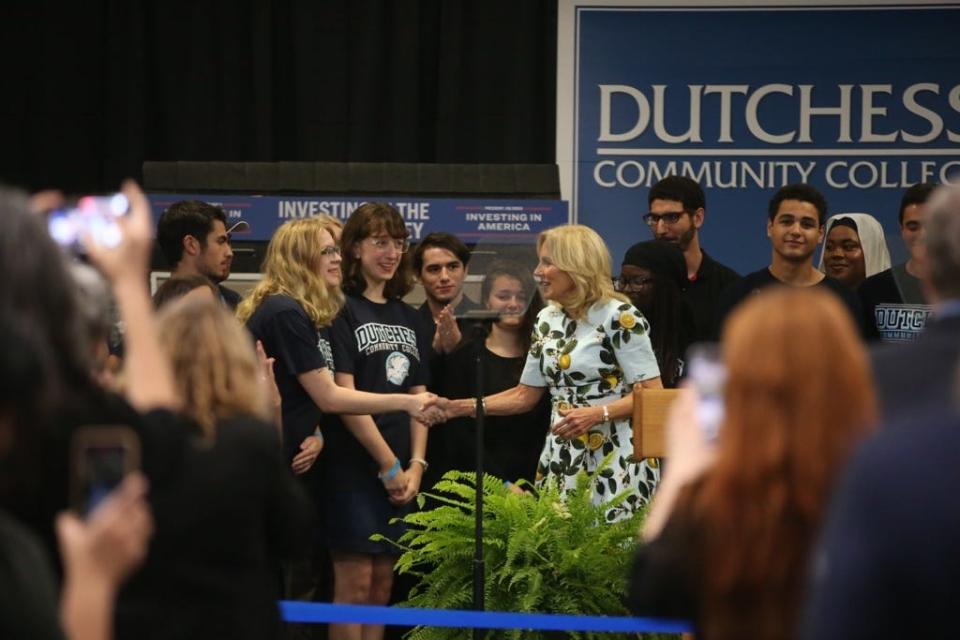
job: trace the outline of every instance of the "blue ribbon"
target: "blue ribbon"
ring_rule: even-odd
[[[280,601],[282,620],[292,623],[348,623],[498,629],[516,629],[626,633],[686,633],[694,631],[692,625],[688,622],[647,618],[614,617],[467,611],[375,606],[343,605],[294,601]]]

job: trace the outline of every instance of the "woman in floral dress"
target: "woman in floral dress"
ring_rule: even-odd
[[[563,225],[543,232],[538,239],[538,266],[534,272],[543,298],[551,303],[539,313],[520,384],[506,391],[483,398],[484,409],[488,415],[511,415],[530,410],[549,387],[552,401],[551,431],[546,439],[537,470],[537,483],[552,475],[564,489],[572,488],[581,469],[592,474],[608,455],[613,454],[610,464],[596,476],[593,488],[594,503],[602,503],[625,491],[630,491],[625,501],[607,511],[606,517],[610,522],[627,516],[649,501],[660,477],[656,459],[634,461],[630,417],[632,413],[632,385],[639,382],[644,387],[661,388],[660,374],[649,338],[649,323],[627,298],[613,290],[610,255],[601,238],[591,229],[581,225]],[[449,401],[447,417],[476,415],[475,399]]]

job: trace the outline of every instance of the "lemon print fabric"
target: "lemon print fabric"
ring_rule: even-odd
[[[551,394],[552,414],[551,423],[556,423],[570,409],[608,404],[630,393],[633,383],[658,377],[659,372],[649,339],[650,324],[634,306],[616,300],[607,300],[595,304],[584,317],[573,319],[557,306],[551,305],[543,309],[538,316],[532,336],[532,344],[520,382],[532,386],[546,387]],[[600,504],[626,492],[627,496],[623,502],[607,511],[606,517],[610,522],[627,516],[650,500],[659,480],[659,466],[655,460],[632,461],[632,431],[629,419],[589,425],[586,432],[572,439],[564,439],[548,434],[537,468],[537,479],[554,476],[567,488],[573,488],[578,471],[593,472],[608,455],[613,455],[612,463],[596,477],[593,489],[594,503]]]

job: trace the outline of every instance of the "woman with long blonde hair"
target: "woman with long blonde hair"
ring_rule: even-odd
[[[649,543],[641,550],[635,567],[632,607],[639,614],[694,619],[702,636],[710,639],[793,638],[809,553],[831,490],[853,447],[875,423],[876,403],[867,355],[848,312],[834,296],[818,289],[779,287],[754,296],[734,312],[724,328],[722,354],[727,372],[723,396],[724,414],[716,444],[706,443],[698,416],[698,400],[691,390],[677,401],[668,424],[668,469],[642,533]]]
[[[175,464],[164,470],[166,481],[151,488],[158,533],[145,563],[121,593],[118,620],[118,637],[165,636],[256,638],[275,638],[279,627],[277,578],[280,560],[296,557],[307,550],[313,529],[313,507],[283,461],[276,425],[272,425],[266,377],[247,333],[219,300],[186,296],[166,304],[158,315],[159,343],[173,365],[175,383],[182,402],[180,414],[188,420],[169,425],[171,430],[183,430],[187,441]]]
[[[624,295],[613,290],[610,253],[598,233],[583,225],[562,225],[541,233],[537,243],[539,262],[534,272],[542,297],[550,303],[538,314],[523,373],[517,386],[482,399],[487,415],[511,415],[531,411],[549,387],[552,401],[551,431],[547,436],[537,468],[538,482],[552,474],[564,489],[574,487],[578,471],[593,472],[609,454],[615,454],[607,475],[597,475],[593,488],[594,503],[601,504],[626,491],[626,500],[606,512],[610,521],[628,516],[650,500],[660,475],[656,460],[634,461],[631,424],[633,383],[652,388],[661,388],[660,374],[650,341],[648,322]],[[477,413],[474,399],[448,401],[446,408],[447,417],[473,416]]]
[[[282,400],[282,420],[285,451],[296,473],[303,473],[310,469],[322,446],[322,438],[317,430],[322,413],[375,414],[400,410],[416,416],[433,398],[432,394],[368,393],[340,387],[334,381],[335,364],[330,346],[329,327],[345,301],[339,287],[342,281],[340,248],[335,239],[339,234],[336,222],[328,216],[287,221],[275,233],[268,246],[263,266],[263,278],[237,309],[237,316],[262,344],[267,356],[274,359],[274,375]]]

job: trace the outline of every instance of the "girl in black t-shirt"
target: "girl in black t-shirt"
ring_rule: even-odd
[[[387,605],[391,591],[396,548],[387,542],[372,542],[369,537],[376,532],[395,540],[403,530],[389,521],[408,512],[427,464],[424,459],[428,431],[423,424],[399,412],[378,415],[340,415],[341,429],[333,425],[328,431],[330,454],[325,471],[325,515],[335,574],[334,599],[335,603]],[[406,226],[397,210],[386,204],[368,203],[355,210],[343,230],[342,243],[346,305],[331,329],[337,384],[366,391],[419,394],[425,391],[430,338],[415,310],[400,300],[412,287]],[[382,636],[383,626],[330,625],[331,639],[355,639]]]
[[[413,396],[405,393],[379,394],[360,392],[338,386],[334,381],[328,328],[342,306],[340,249],[336,241],[339,229],[328,217],[288,221],[279,228],[269,243],[264,262],[264,276],[252,292],[238,307],[237,316],[262,344],[267,356],[273,358],[276,383],[280,393],[285,454],[297,474],[309,470],[320,451],[323,440],[318,431],[321,413],[375,413],[401,411],[416,414],[433,397],[428,394]]]

